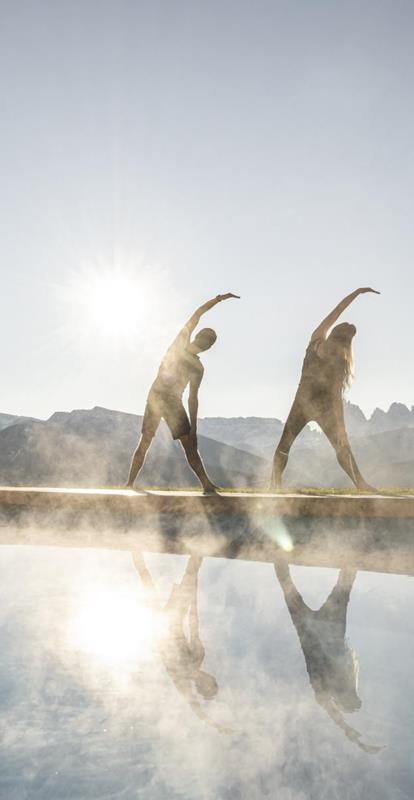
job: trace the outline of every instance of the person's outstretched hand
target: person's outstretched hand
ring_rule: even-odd
[[[369,287],[364,287],[366,288],[361,288],[359,289],[359,293],[369,293],[369,292],[373,293],[380,294],[380,292]]]
[[[222,295],[219,295],[221,301],[222,300],[226,300],[231,298],[240,299],[240,296],[237,295],[230,292]]]

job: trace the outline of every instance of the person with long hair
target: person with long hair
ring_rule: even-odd
[[[295,398],[274,456],[271,488],[276,490],[280,487],[283,471],[286,466],[291,446],[308,422],[316,421],[336,451],[338,461],[359,491],[369,491],[373,488],[363,478],[352,453],[345,427],[343,404],[343,395],[346,388],[351,384],[353,373],[352,340],[356,333],[356,327],[352,324],[345,322],[335,325],[342,312],[361,294],[369,292],[380,294],[371,288],[359,288],[344,298],[318,326],[313,332],[305,354],[300,381]]]
[[[128,489],[132,487],[144,463],[146,455],[162,418],[167,423],[174,440],[179,439],[183,447],[189,464],[199,480],[206,493],[217,489],[208,476],[198,451],[197,435],[198,392],[204,373],[204,369],[198,354],[209,349],[217,339],[214,329],[208,328],[201,329],[191,341],[191,336],[199,322],[202,315],[219,303],[230,298],[239,298],[230,292],[216,297],[206,302],[195,311],[179,333],[167,351],[160,365],[157,376],[149,392],[143,419],[140,441],[133,455],[127,485]],[[189,384],[188,416],[183,404],[182,395]]]
[[[317,611],[307,606],[292,579],[286,559],[281,558],[273,565],[281,587],[291,619],[296,630],[305,660],[307,672],[317,702],[351,742],[367,753],[378,753],[381,747],[363,743],[360,733],[346,722],[344,714],[358,711],[361,707],[361,701],[358,695],[358,660],[355,652],[349,645],[346,638],[347,611],[356,573],[352,568],[340,570],[334,587],[322,606]]]

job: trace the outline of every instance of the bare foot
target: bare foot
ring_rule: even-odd
[[[219,487],[213,484],[214,483],[210,483],[203,486],[203,494],[206,495],[210,495],[215,494],[219,491]]]
[[[361,492],[369,493],[374,494],[379,494],[379,490],[378,490],[374,487],[366,483],[364,483],[364,484],[357,487],[358,491]]]

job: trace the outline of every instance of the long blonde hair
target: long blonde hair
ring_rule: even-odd
[[[342,393],[343,393],[351,386],[354,375],[354,364],[352,342],[353,337],[356,332],[355,326],[348,323],[341,323],[333,328],[326,341],[326,352],[335,376],[340,384]]]

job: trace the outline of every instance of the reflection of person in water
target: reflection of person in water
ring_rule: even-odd
[[[143,585],[150,597],[151,604],[167,618],[167,631],[159,646],[160,655],[167,672],[178,691],[188,703],[196,716],[219,731],[229,733],[231,731],[212,721],[205,712],[199,699],[209,700],[216,696],[219,687],[214,676],[200,669],[206,653],[200,638],[197,600],[198,586],[198,576],[202,559],[194,556],[190,556],[183,578],[179,584],[174,584],[167,603],[161,608],[152,578],[141,553],[137,552],[133,554],[134,563]],[[185,634],[185,626],[188,619],[188,638]]]
[[[166,422],[174,439],[179,439],[184,449],[189,465],[197,476],[205,491],[214,491],[216,488],[207,475],[197,447],[197,429],[198,391],[203,377],[204,369],[198,354],[210,348],[216,340],[216,332],[210,328],[201,329],[191,342],[191,335],[198,324],[202,315],[221,301],[238,296],[231,293],[218,295],[197,309],[175,339],[163,358],[156,378],[151,388],[148,396],[142,425],[141,438],[133,456],[127,486],[131,488],[144,463],[145,457],[162,417]],[[189,384],[189,418],[183,404],[182,394]]]
[[[360,739],[361,734],[346,723],[342,712],[354,712],[360,709],[361,701],[357,693],[358,673],[358,664],[355,652],[348,645],[346,639],[346,615],[351,592],[356,574],[355,570],[345,569],[340,571],[336,584],[324,604],[317,610],[312,610],[306,605],[292,580],[287,562],[281,559],[275,565],[275,570],[281,586],[291,618],[297,632],[305,660],[310,682],[317,701],[349,739],[365,752],[374,753],[382,748],[364,744]]]
[[[347,323],[338,324],[328,333],[339,317],[358,295],[368,292],[377,292],[369,288],[360,288],[343,299],[313,332],[305,354],[299,386],[274,457],[271,487],[275,489],[280,486],[283,472],[287,462],[291,446],[304,427],[311,421],[317,422],[336,451],[338,462],[359,490],[372,490],[361,474],[351,450],[345,427],[343,405],[343,391],[350,383],[352,376],[352,341],[357,329],[354,325]]]

